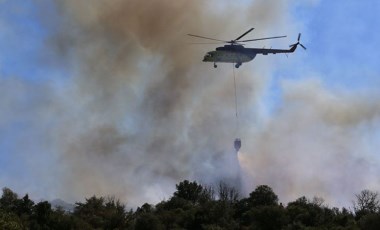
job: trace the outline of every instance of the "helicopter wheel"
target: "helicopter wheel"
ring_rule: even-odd
[[[236,63],[235,66],[237,68],[239,68],[241,65],[241,63]]]
[[[214,64],[214,68],[217,68],[217,66],[215,62]]]

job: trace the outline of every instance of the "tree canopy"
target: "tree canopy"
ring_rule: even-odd
[[[155,205],[146,203],[134,210],[127,211],[125,205],[113,197],[101,197],[93,196],[86,199],[83,203],[77,202],[73,211],[66,211],[61,208],[54,208],[47,200],[36,203],[29,199],[28,193],[21,198],[9,188],[4,188],[0,201],[0,229],[12,230],[31,229],[41,230],[48,229],[103,229],[107,230],[126,229],[134,229],[138,230],[147,229],[201,229],[210,230],[231,229],[286,230],[303,229],[308,230],[327,229],[338,230],[361,229],[370,230],[380,228],[380,212],[377,192],[366,190],[354,195],[353,211],[349,208],[332,208],[325,204],[323,198],[316,197],[309,199],[303,196],[285,205],[281,204],[275,192],[267,185],[260,185],[246,197],[241,197],[236,189],[222,182],[216,187],[202,185],[194,181],[185,180],[176,185],[176,190],[168,200],[164,200]]]

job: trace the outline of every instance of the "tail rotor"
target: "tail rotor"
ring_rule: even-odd
[[[298,42],[289,46],[291,48],[295,47],[296,48],[299,44],[305,51],[306,49],[306,47],[300,43],[301,33],[299,33],[297,41]]]

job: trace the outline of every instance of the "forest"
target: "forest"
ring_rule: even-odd
[[[113,197],[100,197],[94,196],[85,199],[84,203],[76,202],[73,210],[66,210],[62,207],[55,207],[47,201],[34,202],[27,194],[22,197],[8,188],[3,188],[0,200],[0,229],[7,230],[32,229],[30,230],[61,229],[105,229],[109,230],[134,229],[138,230],[185,229],[198,229],[212,230],[235,229],[274,230],[315,230],[319,229],[348,230],[360,229],[371,230],[380,229],[380,204],[377,191],[363,190],[357,194],[353,194],[354,199],[351,207],[344,208],[329,207],[321,197],[315,197],[310,199],[303,196],[285,205],[281,203],[272,188],[266,185],[259,185],[246,197],[242,197],[236,189],[222,182],[217,186],[206,186],[193,181],[184,180],[176,185],[176,190],[168,200],[164,200],[154,205],[146,203],[135,209],[127,209],[125,204]]]

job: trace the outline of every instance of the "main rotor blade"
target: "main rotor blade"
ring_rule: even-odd
[[[254,39],[239,41],[240,42],[249,42],[253,41],[266,40],[270,39],[283,38],[288,36],[277,36],[275,37],[270,37],[262,38]]]
[[[223,42],[228,42],[226,41],[217,39],[205,37],[197,35],[190,34],[186,34],[189,36],[201,38],[211,40]]]
[[[301,35],[301,33],[299,33],[298,38],[297,40],[300,41]]]
[[[250,29],[246,32],[234,40],[235,41],[236,41],[240,39],[253,30],[255,29],[253,28]]]
[[[301,44],[299,44],[300,46],[306,50],[306,47]]]

